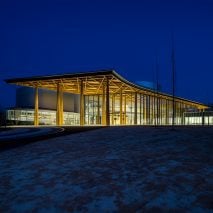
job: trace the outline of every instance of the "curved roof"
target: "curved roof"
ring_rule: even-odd
[[[5,82],[7,83],[14,84],[22,86],[37,87],[47,89],[56,90],[59,83],[63,86],[63,91],[73,93],[80,94],[80,82],[83,81],[84,89],[84,94],[88,95],[93,94],[102,94],[104,85],[107,78],[109,82],[110,93],[114,94],[118,93],[122,90],[123,93],[136,92],[153,96],[159,95],[157,96],[168,100],[172,100],[173,96],[172,95],[161,92],[156,93],[156,91],[151,89],[146,88],[135,84],[131,82],[124,78],[115,71],[113,70],[101,70],[99,71],[95,71],[75,73],[70,73],[57,75],[39,76],[22,78],[6,79]],[[178,97],[175,97],[175,100],[180,102],[201,108],[201,109],[208,108],[206,105],[193,101]]]

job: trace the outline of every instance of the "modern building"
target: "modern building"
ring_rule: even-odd
[[[187,113],[202,113],[209,107],[204,104],[178,97],[174,97],[168,94],[134,84],[125,79],[113,70],[104,70],[100,71],[80,73],[22,78],[4,80],[8,83],[15,84],[24,87],[32,87],[35,93],[29,95],[30,102],[24,95],[20,95],[17,99],[19,110],[26,109],[24,113],[30,113],[30,118],[34,125],[45,124],[60,125],[137,125],[170,125],[174,123],[175,125],[194,124],[189,118],[191,116]],[[29,101],[32,108],[26,108],[29,104],[23,106],[24,101],[20,97],[26,101]],[[75,121],[71,121],[66,117],[73,116]],[[208,121],[213,122],[213,117],[209,116]],[[46,94],[45,98],[43,100],[41,94]],[[14,114],[17,109],[10,113]],[[44,122],[46,116],[48,121]],[[48,90],[53,92],[46,92]]]
[[[34,94],[34,89],[29,87],[21,87],[16,90],[16,106],[7,110],[6,112],[8,124],[15,124],[13,125],[25,124],[25,125],[34,123],[34,107],[35,103]],[[57,95],[56,91],[49,90],[43,89],[38,89],[38,96],[39,102],[38,106],[39,110],[38,114],[39,120],[39,125],[56,125],[56,111],[57,107],[56,105]],[[64,125],[79,125],[79,95],[68,93],[63,93],[63,101]]]

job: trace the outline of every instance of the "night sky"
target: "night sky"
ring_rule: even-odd
[[[58,74],[89,71],[103,69],[113,69],[132,82],[141,80],[154,81],[155,77],[156,56],[159,62],[159,79],[163,92],[171,93],[171,68],[172,32],[174,32],[175,55],[176,65],[176,95],[197,101],[208,103],[213,103],[213,0],[207,0],[126,0],[84,0],[53,0],[49,1],[13,0],[0,0],[0,107],[13,106],[15,102],[15,86],[4,83],[2,79],[32,76]]]

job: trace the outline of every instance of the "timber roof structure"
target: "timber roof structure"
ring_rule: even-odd
[[[143,87],[135,84],[127,80],[120,75],[114,70],[101,70],[99,71],[86,72],[76,73],[71,73],[58,75],[42,76],[30,77],[22,78],[6,79],[5,82],[11,84],[15,84],[20,86],[35,87],[52,90],[57,90],[57,86],[60,84],[63,88],[63,91],[66,92],[76,94],[80,94],[80,82],[84,81],[83,82],[84,90],[84,95],[94,95],[103,94],[103,88],[107,79],[108,79],[109,85],[110,94],[115,94],[122,90],[122,93],[128,93],[135,92],[146,95],[155,96],[157,95],[159,98],[163,98],[171,101],[173,97],[171,95],[161,92],[157,92],[154,90]],[[182,98],[178,97],[175,97],[175,100],[184,104],[189,104],[199,108],[204,109],[209,107],[204,104]]]

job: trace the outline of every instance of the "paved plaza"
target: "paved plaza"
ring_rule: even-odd
[[[169,127],[158,127],[160,128],[135,126],[123,127],[117,127],[103,128],[49,139],[25,145],[17,148],[6,150],[0,153],[0,212],[108,212],[185,212],[189,211],[200,212],[213,212],[213,127],[180,127],[173,130]]]

